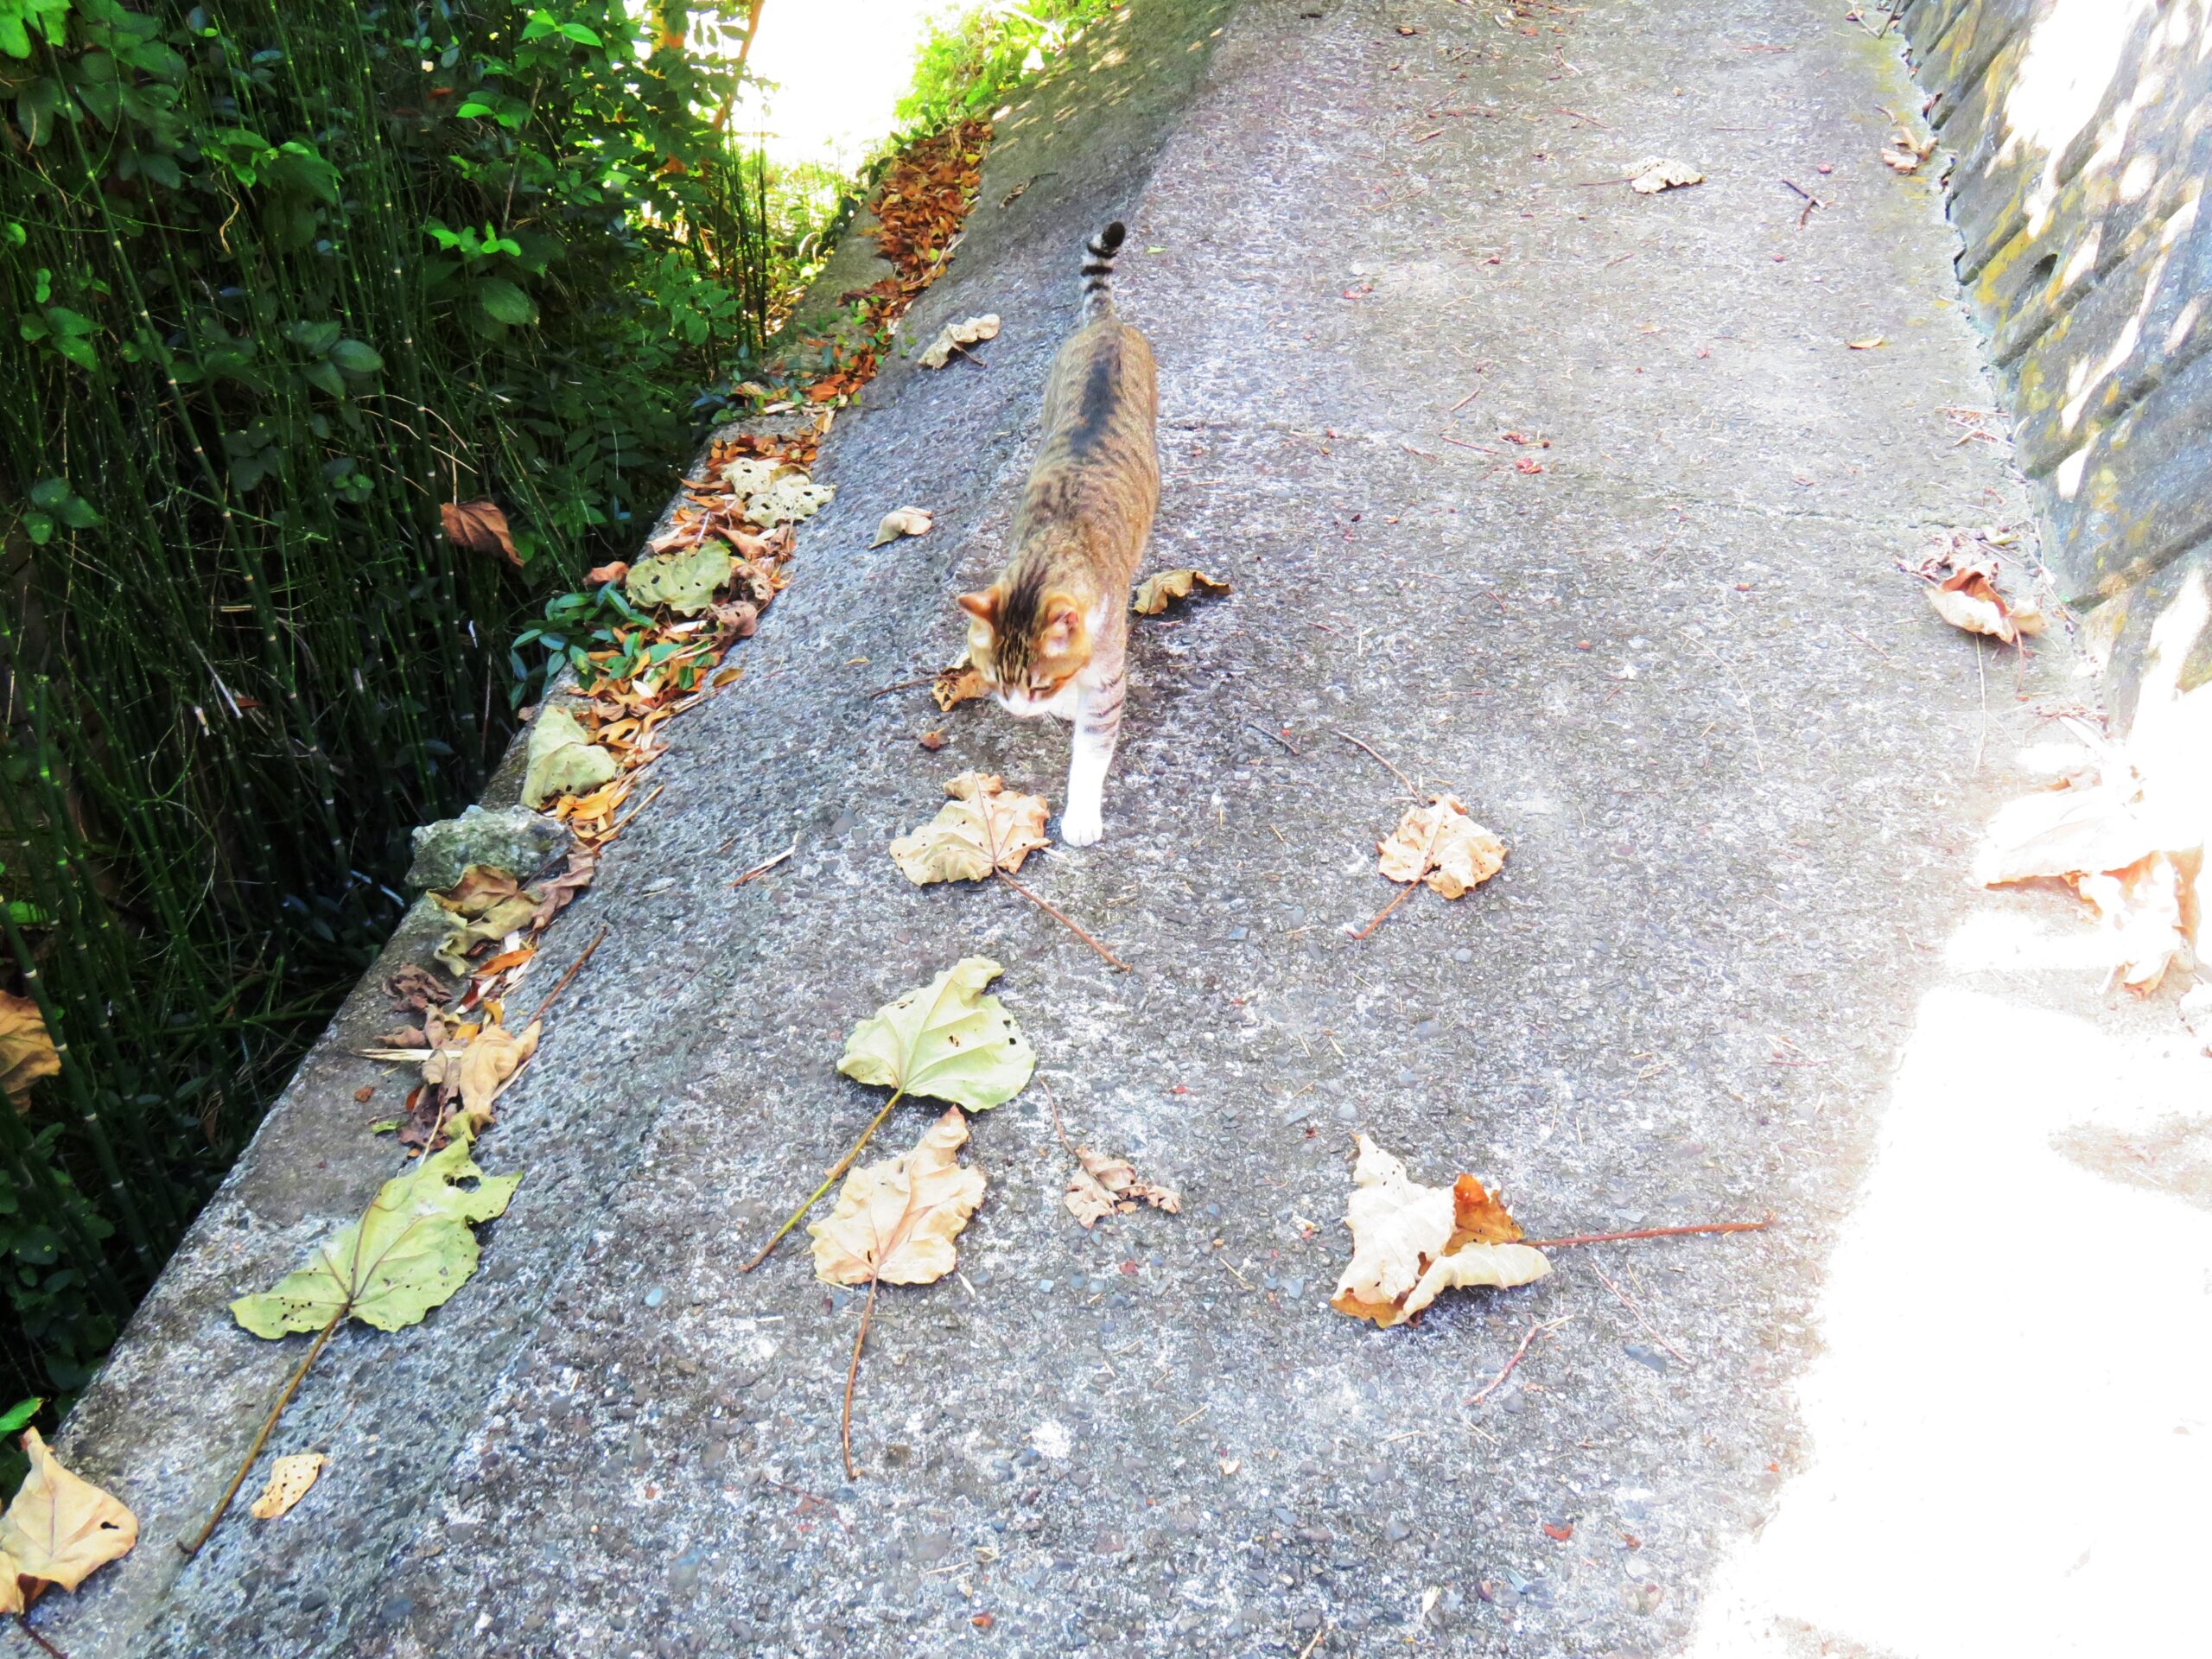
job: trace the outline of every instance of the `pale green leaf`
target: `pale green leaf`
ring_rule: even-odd
[[[591,743],[581,725],[565,708],[552,702],[543,709],[531,730],[523,794],[524,804],[536,810],[557,796],[585,793],[614,779],[619,766],[609,751]]]
[[[708,608],[716,590],[730,580],[735,563],[726,544],[711,539],[680,554],[655,555],[638,561],[631,569],[623,584],[626,596],[641,607],[662,604],[680,615],[692,616]]]
[[[273,1290],[234,1300],[231,1310],[243,1327],[264,1338],[321,1330],[342,1313],[386,1332],[413,1325],[450,1297],[474,1272],[480,1255],[472,1226],[503,1213],[521,1177],[485,1175],[471,1158],[468,1141],[459,1138],[384,1186],[360,1221],[346,1225],[322,1245],[306,1266],[286,1276]]]
[[[927,986],[908,993],[854,1027],[837,1070],[858,1081],[951,1102],[973,1111],[995,1107],[1020,1092],[1034,1069],[1035,1055],[996,996],[983,995],[984,988],[1003,970],[991,959],[970,956],[939,975]]]

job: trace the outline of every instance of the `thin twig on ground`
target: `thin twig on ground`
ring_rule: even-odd
[[[1440,811],[1428,843],[1424,851],[1422,866],[1412,879],[1367,925],[1353,937],[1355,942],[1363,940],[1373,933],[1384,919],[1419,887],[1430,871],[1436,868],[1434,853],[1445,821],[1444,815]]]
[[[1039,1073],[1039,1079],[1046,1095],[1057,1137],[1070,1157],[1080,1162],[1075,1148],[1070,1142],[1065,1133],[1056,1101],[1048,1079]]]
[[[1648,1319],[1637,1306],[1603,1270],[1593,1264],[1593,1270],[1609,1290],[1631,1314],[1646,1333],[1687,1367],[1694,1367],[1694,1363],[1656,1329]]]
[[[1245,725],[1278,743],[1295,758],[1301,753],[1284,737],[1254,721],[1246,721]]]
[[[994,864],[993,873],[1007,886],[1060,922],[1112,966],[1123,972],[1132,971],[1128,965],[1061,911],[1017,881],[1002,868]]]
[[[842,1432],[843,1454],[848,1480],[857,1479],[858,1472],[854,1464],[851,1448],[852,1407],[859,1363],[869,1323],[880,1278],[879,1274],[870,1274],[868,1294],[856,1334],[849,1365],[843,1401]]]
[[[741,1274],[749,1274],[763,1263],[783,1239],[846,1172],[905,1095],[904,1089],[895,1090],[853,1146],[830,1171],[826,1179],[784,1224],[756,1255],[741,1268]]]
[[[279,1419],[332,1335],[351,1311],[350,1299],[321,1331],[298,1367],[293,1372],[247,1451],[242,1463],[199,1534],[190,1541],[177,1539],[177,1547],[187,1557],[195,1555],[207,1541],[227,1510],[273,1432]]]
[[[934,673],[883,687],[869,694],[870,701],[899,691],[932,684],[937,677]]]
[[[745,885],[795,855],[798,842],[795,836],[791,845],[784,851],[757,864],[726,885],[732,888],[735,888]]]
[[[1418,794],[1418,788],[1407,775],[1363,741],[1339,729],[1332,728],[1333,734],[1363,750],[1382,765],[1409,790]]]
[[[602,924],[598,933],[542,1000],[521,1028],[525,1031],[543,1016],[553,1002],[575,977],[609,932],[609,925]]]
[[[1561,1248],[1618,1241],[1706,1234],[1733,1233],[1764,1230],[1772,1225],[1777,1217],[1771,1211],[1758,1221],[1720,1223],[1630,1230],[1545,1239],[1520,1240],[1532,1248]]]
[[[1462,1403],[1470,1407],[1479,1404],[1499,1388],[1516,1367],[1538,1334],[1550,1331],[1567,1320],[1563,1319],[1546,1323],[1533,1323],[1505,1364],[1485,1386]]]

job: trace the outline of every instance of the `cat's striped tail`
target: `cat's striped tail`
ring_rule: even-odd
[[[1115,257],[1126,236],[1126,226],[1118,219],[1107,225],[1086,246],[1085,256],[1081,266],[1083,318],[1086,322],[1101,315],[1110,314],[1114,308],[1112,285]]]

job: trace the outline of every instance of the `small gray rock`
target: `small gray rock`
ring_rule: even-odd
[[[442,891],[458,883],[468,865],[478,864],[508,871],[519,881],[527,880],[575,845],[570,831],[558,821],[519,806],[492,810],[472,805],[457,817],[416,828],[413,832],[415,854],[404,881],[412,889]]]

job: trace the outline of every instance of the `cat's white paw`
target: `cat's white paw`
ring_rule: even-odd
[[[1099,807],[1082,808],[1071,805],[1064,812],[1060,827],[1060,840],[1065,844],[1077,847],[1086,847],[1097,843],[1103,837],[1103,816]]]

